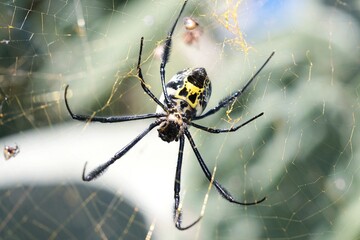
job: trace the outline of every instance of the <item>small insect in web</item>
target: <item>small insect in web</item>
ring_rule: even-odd
[[[18,145],[16,143],[15,146],[7,146],[9,145],[4,146],[3,152],[5,160],[9,160],[11,158],[17,157],[15,156],[20,153],[20,149]]]
[[[156,120],[152,123],[128,144],[116,153],[107,161],[88,173],[86,173],[86,162],[84,167],[82,177],[83,181],[90,181],[95,179],[105,172],[107,168],[123,156],[154,128],[158,126],[158,132],[159,136],[162,140],[170,143],[174,141],[179,142],[179,149],[175,174],[174,191],[174,213],[173,217],[176,228],[183,230],[190,228],[200,221],[202,216],[187,226],[182,226],[182,212],[180,208],[180,197],[181,175],[185,137],[189,142],[191,147],[206,178],[213,184],[223,198],[232,203],[242,205],[254,205],[265,201],[266,197],[256,201],[250,202],[242,202],[235,199],[213,176],[203,159],[197,148],[189,129],[190,126],[213,134],[234,132],[263,115],[263,112],[257,115],[237,126],[226,129],[220,129],[203,126],[196,123],[194,121],[210,116],[232,103],[243,93],[271,59],[275,52],[273,52],[258,70],[242,88],[223,99],[214,107],[203,113],[209,101],[212,89],[210,80],[205,69],[201,67],[195,68],[188,68],[177,73],[165,85],[165,70],[170,54],[172,40],[172,36],[178,21],[186,5],[187,1],[185,1],[181,9],[166,38],[165,44],[160,66],[160,79],[163,93],[161,97],[157,98],[146,85],[141,68],[141,60],[143,45],[143,38],[141,38],[140,47],[137,65],[137,72],[143,91],[158,105],[155,113],[151,113],[127,116],[111,116],[105,117],[82,115],[73,113],[69,106],[67,96],[68,84],[65,88],[64,97],[66,108],[73,119],[81,121],[92,122],[112,123],[146,119],[152,118]]]
[[[186,44],[191,45],[199,41],[200,38],[203,33],[202,27],[200,26],[198,21],[193,18],[189,17],[185,17],[183,23],[185,28],[185,32],[183,36],[183,40]]]

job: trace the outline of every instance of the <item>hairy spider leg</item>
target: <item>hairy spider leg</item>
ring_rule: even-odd
[[[155,122],[151,124],[140,134],[135,138],[128,144],[115,154],[111,159],[104,163],[99,166],[87,174],[85,174],[86,168],[87,163],[86,162],[83,170],[82,179],[84,181],[90,181],[97,178],[105,172],[107,168],[115,162],[124,155],[134,146],[148,133],[155,127],[159,125],[162,121],[155,121]]]
[[[264,114],[263,112],[255,116],[243,123],[235,127],[233,127],[226,129],[218,129],[204,126],[191,122],[189,122],[189,125],[194,126],[194,127],[210,133],[215,133],[215,134],[219,133],[223,133],[234,132],[246,125],[263,115]]]
[[[190,228],[200,221],[202,217],[201,215],[199,218],[189,225],[185,227],[181,227],[182,217],[182,213],[181,209],[179,209],[180,200],[180,196],[181,180],[181,172],[183,156],[184,144],[184,138],[183,134],[180,138],[179,148],[177,165],[176,170],[174,188],[174,198],[175,202],[174,207],[174,216],[173,216],[176,228],[180,230],[185,230]]]
[[[209,110],[205,113],[199,116],[194,117],[193,120],[196,120],[204,118],[215,113],[222,108],[227,106],[231,103],[244,92],[247,88],[262,70],[267,64],[273,56],[275,53],[276,52],[272,52],[265,62],[263,64],[258,70],[243,87],[243,88],[233,93],[229,96],[220,101],[216,106]]]
[[[90,116],[84,115],[74,114],[70,108],[67,99],[67,93],[69,85],[66,85],[64,95],[65,104],[68,111],[72,119],[80,121],[91,122],[111,123],[118,122],[122,122],[129,121],[146,119],[151,118],[158,118],[164,116],[164,114],[160,113],[152,113],[135,115],[125,116],[110,116],[106,117]]]
[[[185,230],[190,228],[200,221],[202,217],[201,216],[191,224],[185,227],[181,227],[182,217],[182,212],[180,208],[179,210],[180,199],[181,175],[181,170],[183,157],[184,143],[184,136],[181,136],[180,138],[178,158],[176,172],[174,188],[174,197],[175,201],[174,210],[174,218],[175,226],[180,230]],[[216,133],[232,132],[236,131],[242,127],[253,121],[259,117],[263,115],[263,113],[260,113],[247,121],[236,127],[227,129],[216,129],[203,126],[190,122],[189,124],[199,129],[206,131],[210,133]],[[185,129],[185,133],[204,173],[208,180],[211,182],[212,175],[202,158],[189,132]],[[222,197],[231,202],[242,205],[252,205],[260,203],[266,200],[266,197],[260,200],[254,202],[248,203],[244,203],[234,200],[230,193],[215,180],[212,182]]]
[[[162,60],[160,66],[160,71],[161,83],[164,96],[164,100],[167,107],[171,108],[173,104],[171,103],[170,98],[167,92],[165,81],[165,67],[167,63],[170,56],[171,44],[172,40],[172,36],[178,21],[187,3],[187,0],[185,0],[183,5],[174,23],[169,32],[165,42],[163,55],[162,56]]]
[[[151,97],[150,98],[154,100],[156,104],[160,106],[164,111],[167,111],[167,107],[153,94],[147,86],[146,87],[145,81],[143,77],[142,72],[140,65],[141,65],[141,60],[143,45],[144,37],[141,37],[139,54],[137,68],[138,77],[139,77],[141,81],[141,85],[146,94],[147,94]]]
[[[190,133],[186,128],[185,130],[185,134],[190,144],[203,171],[207,179],[211,182],[212,180],[212,175],[202,158]],[[223,197],[230,202],[235,203],[241,205],[255,205],[260,203],[266,200],[266,196],[260,200],[254,201],[255,202],[246,203],[240,202],[234,199],[231,195],[228,190],[227,190],[223,187],[214,179],[213,182],[214,185],[222,197]]]
[[[118,122],[122,122],[136,120],[140,120],[150,118],[156,118],[158,119],[166,115],[162,113],[152,113],[136,115],[124,116],[116,116],[102,117],[82,115],[74,114],[71,110],[68,103],[67,98],[68,84],[65,88],[64,97],[66,107],[69,113],[74,120],[92,122],[111,123]],[[152,129],[160,124],[164,120],[156,120],[154,123],[150,124],[148,128],[146,129],[126,146],[115,154],[112,158],[103,164],[99,166],[88,174],[85,174],[87,162],[84,166],[82,178],[85,181],[90,181],[96,178],[102,174],[107,168],[120,158],[145,136]]]

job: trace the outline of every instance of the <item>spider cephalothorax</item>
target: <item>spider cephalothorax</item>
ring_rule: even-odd
[[[200,221],[201,217],[185,227],[181,225],[182,212],[180,208],[180,195],[181,171],[185,141],[185,136],[189,142],[192,149],[205,176],[213,185],[218,191],[220,195],[230,202],[241,205],[252,205],[260,203],[266,199],[265,197],[257,201],[251,202],[241,202],[234,199],[230,192],[220,185],[209,170],[196,146],[191,134],[188,129],[191,126],[210,133],[222,133],[234,132],[263,115],[263,112],[257,115],[237,126],[226,129],[218,129],[204,126],[194,123],[194,121],[210,116],[232,103],[241,95],[270,60],[274,53],[269,56],[265,62],[243,87],[222,100],[214,107],[204,113],[203,112],[209,100],[211,93],[211,84],[207,74],[204,68],[189,68],[179,72],[165,85],[165,67],[169,58],[172,36],[176,25],[186,5],[187,0],[185,0],[180,12],[173,25],[166,39],[162,58],[160,66],[160,76],[163,95],[159,100],[146,85],[141,70],[141,58],[143,46],[143,38],[141,38],[139,55],[137,65],[138,75],[142,87],[144,91],[158,106],[155,113],[151,113],[127,116],[112,116],[106,117],[79,115],[72,112],[67,101],[67,94],[68,86],[66,86],[64,95],[65,103],[67,109],[73,119],[81,121],[109,123],[155,118],[155,121],[152,123],[128,144],[115,154],[110,159],[93,170],[86,174],[86,163],[84,167],[82,178],[85,181],[90,181],[98,177],[105,172],[107,168],[123,156],[143,138],[148,133],[153,129],[158,126],[159,137],[166,142],[179,141],[179,147],[174,186],[174,218],[175,226],[180,230],[184,230],[193,226]]]
[[[161,123],[159,126],[158,130],[159,136],[162,140],[167,142],[178,141],[179,137],[183,135],[184,133],[184,129],[186,126],[182,116],[179,112],[174,112],[158,119]]]

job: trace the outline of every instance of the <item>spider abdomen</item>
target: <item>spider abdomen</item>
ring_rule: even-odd
[[[199,116],[203,112],[206,107],[208,102],[211,95],[211,83],[206,72],[205,68],[189,68],[179,72],[173,76],[167,84],[166,89],[170,99],[179,113],[180,113],[189,120],[196,116]],[[163,110],[158,107],[157,112],[163,112]],[[162,95],[161,100],[165,99]]]

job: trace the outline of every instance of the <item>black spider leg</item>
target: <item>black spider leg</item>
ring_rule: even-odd
[[[194,117],[193,120],[196,120],[204,118],[215,113],[222,108],[227,106],[231,103],[244,92],[247,88],[262,70],[267,64],[268,63],[275,53],[276,52],[272,52],[265,62],[263,64],[258,70],[243,87],[243,88],[233,93],[229,96],[220,101],[217,106],[216,106],[209,110],[205,113],[199,116]]]
[[[197,124],[193,122],[189,122],[188,124],[204,131],[206,131],[210,133],[217,133],[232,132],[236,131],[246,125],[263,115],[264,114],[263,112],[255,116],[243,123],[235,127],[232,127],[228,129],[217,129],[215,128],[207,127]]]
[[[66,107],[69,113],[73,119],[80,121],[100,122],[105,123],[121,122],[128,121],[145,119],[150,118],[156,118],[164,116],[166,114],[160,113],[152,113],[135,115],[127,116],[115,116],[101,117],[95,116],[79,115],[72,112],[69,106],[67,99],[67,93],[69,85],[68,84],[65,88],[64,98]]]
[[[169,58],[170,54],[172,37],[174,31],[178,21],[186,5],[187,1],[188,0],[185,0],[183,5],[175,21],[168,34],[165,42],[164,49],[160,66],[160,73],[162,88],[164,96],[164,100],[167,107],[169,108],[173,107],[169,96],[166,89],[165,78],[165,68]]]
[[[201,156],[190,133],[186,128],[184,132],[189,141],[192,148],[203,171],[207,179],[211,182],[212,180],[212,175]],[[230,202],[241,205],[255,205],[260,203],[266,200],[266,196],[260,200],[248,203],[240,202],[234,199],[231,194],[214,179],[213,182],[214,185],[222,197],[223,197]]]
[[[174,187],[174,197],[175,201],[174,208],[174,216],[173,216],[176,228],[180,230],[185,230],[190,228],[200,221],[202,217],[201,215],[196,221],[195,221],[191,224],[185,227],[181,226],[182,217],[182,213],[180,208],[179,210],[180,198],[180,194],[179,196],[181,184],[181,172],[183,156],[184,144],[184,136],[182,135],[181,134],[180,139],[179,148],[177,165],[176,170],[175,180]]]
[[[111,159],[104,163],[100,165],[89,173],[85,174],[87,162],[85,163],[82,176],[82,180],[85,181],[90,181],[98,177],[104,173],[107,168],[111,165],[117,160],[121,158],[124,155],[134,146],[148,133],[155,127],[159,125],[162,121],[154,121],[156,122],[150,124],[144,131],[135,138],[128,144],[115,154]]]
[[[145,81],[143,77],[142,72],[140,65],[141,65],[141,60],[143,45],[144,37],[142,37],[140,43],[139,58],[138,56],[137,72],[138,76],[141,80],[141,85],[145,93],[152,99],[165,111],[167,111],[167,107],[165,107],[163,103],[153,94],[147,86],[146,87]]]

